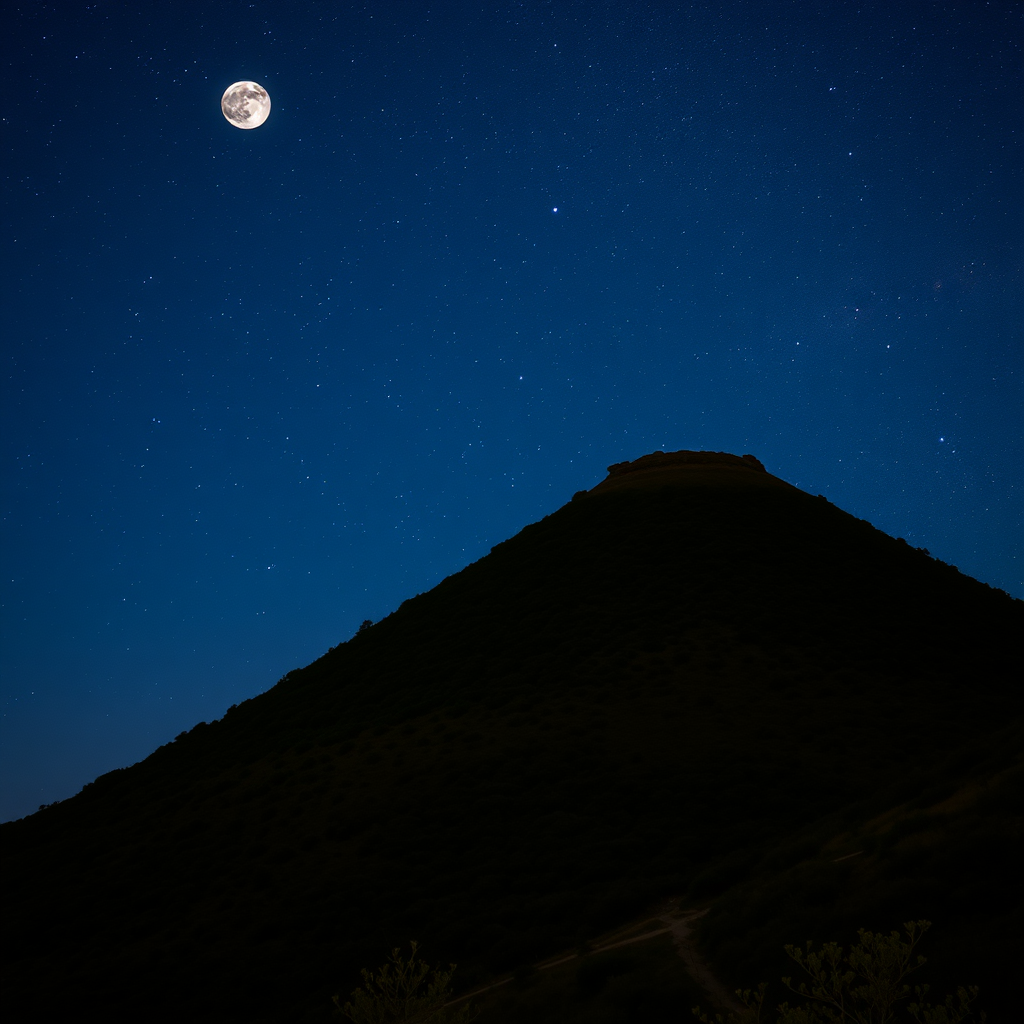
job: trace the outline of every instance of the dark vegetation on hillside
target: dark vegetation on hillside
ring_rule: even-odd
[[[480,560],[213,724],[201,724],[134,767],[103,776],[76,797],[2,828],[3,1015],[9,1021],[52,1019],[72,1009],[119,1020],[313,1021],[330,1019],[331,994],[355,989],[360,970],[415,937],[428,961],[460,964],[454,983],[464,991],[619,924],[667,894],[715,904],[704,925],[704,944],[729,982],[775,981],[782,943],[850,938],[857,925],[886,930],[916,917],[935,921],[929,968],[981,988],[990,1015],[1008,1003],[1018,969],[998,948],[1021,929],[1021,658],[1024,606],[831,506],[767,476],[720,486],[697,474],[671,482],[582,495]]]

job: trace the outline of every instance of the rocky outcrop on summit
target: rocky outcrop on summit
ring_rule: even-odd
[[[609,476],[588,493],[595,494],[623,488],[682,485],[730,484],[792,488],[789,484],[768,473],[762,463],[753,455],[736,456],[731,453],[681,450],[674,452],[656,451],[635,460],[614,464],[608,467]]]

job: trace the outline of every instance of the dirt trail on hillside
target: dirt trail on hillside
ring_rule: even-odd
[[[713,974],[706,962],[697,949],[692,924],[708,913],[708,908],[701,910],[680,911],[674,904],[669,904],[658,916],[650,919],[649,923],[660,922],[665,926],[629,938],[591,948],[588,955],[598,953],[654,938],[670,932],[687,971],[706,994],[715,1011],[741,1011],[745,1008],[737,1000]],[[514,978],[508,977],[458,997],[444,1005],[451,1006],[510,983]],[[580,953],[572,952],[533,965],[535,970],[541,971],[550,969],[580,957]]]
[[[671,907],[658,917],[670,930],[679,953],[689,974],[705,992],[716,1010],[740,1012],[744,1008],[735,997],[712,973],[706,961],[698,951],[692,925],[707,913],[708,909],[696,911],[681,911]]]

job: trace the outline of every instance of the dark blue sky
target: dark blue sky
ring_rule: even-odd
[[[603,477],[605,466],[661,447],[753,452],[770,471],[992,584],[1024,597],[1024,20],[1020,3],[482,3],[323,3],[22,4],[5,25],[2,435],[2,819],[23,815],[253,695],[459,568]],[[274,104],[265,126],[241,132],[220,115],[220,93],[239,78],[262,83]]]

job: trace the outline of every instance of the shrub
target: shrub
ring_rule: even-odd
[[[959,987],[955,996],[947,995],[943,1003],[934,1006],[924,1001],[929,989],[927,985],[913,988],[914,1000],[902,1008],[897,1005],[911,998],[911,987],[903,980],[927,961],[923,956],[913,957],[914,949],[931,925],[928,921],[906,922],[907,942],[895,930],[888,935],[859,930],[859,941],[847,952],[835,942],[825,943],[820,951],[815,951],[810,941],[804,950],[787,944],[785,951],[811,980],[794,983],[791,977],[783,977],[783,984],[804,1001],[792,1007],[786,1002],[777,1007],[776,1024],[893,1024],[911,1020],[920,1024],[958,1024],[973,1015],[971,1008],[979,989]],[[711,1018],[698,1007],[693,1009],[694,1015],[705,1024],[761,1024],[766,986],[762,983],[757,990],[737,990],[736,995],[745,1008],[740,1012]]]
[[[448,971],[434,970],[432,980],[426,979],[432,969],[416,957],[418,943],[412,940],[410,958],[404,961],[399,948],[393,949],[389,960],[375,974],[366,969],[361,972],[365,987],[357,988],[352,994],[352,1000],[342,1005],[339,995],[332,997],[337,1010],[355,1024],[468,1024],[476,1015],[467,1002],[456,1008],[451,1007],[450,983],[457,965],[451,964]]]

